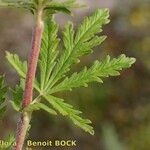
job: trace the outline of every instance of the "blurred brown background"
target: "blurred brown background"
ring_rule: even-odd
[[[66,150],[150,150],[150,45],[150,37],[149,33],[150,23],[150,6],[148,0],[90,0],[80,0],[79,3],[85,3],[90,7],[79,10],[75,10],[73,17],[60,14],[55,17],[60,26],[60,36],[65,23],[69,20],[73,21],[76,27],[83,19],[85,16],[89,15],[98,8],[102,8],[106,7],[110,8],[111,19],[111,23],[104,28],[104,32],[108,37],[102,45],[95,49],[94,54],[89,57],[82,58],[82,63],[77,68],[79,71],[83,65],[88,65],[94,60],[106,56],[106,54],[110,54],[112,56],[117,56],[123,53],[129,56],[134,56],[137,60],[136,64],[131,68],[122,72],[121,76],[113,78],[106,79],[103,85],[96,84],[92,84],[87,88],[81,88],[72,92],[60,93],[59,96],[67,99],[70,104],[74,104],[78,108],[83,111],[84,116],[92,120],[95,131],[95,136],[91,136],[76,127],[66,119],[62,117],[55,118],[43,112],[34,113],[34,117],[32,120],[32,126],[29,138],[35,140],[40,140],[70,139],[77,140],[77,147],[73,148],[59,148]],[[7,63],[5,57],[5,50],[19,54],[23,59],[27,59],[28,54],[30,49],[33,24],[34,23],[33,16],[28,11],[11,9],[1,9],[0,10],[0,74],[5,74],[7,82],[12,88],[19,80],[19,79],[16,73]],[[10,106],[7,114],[3,121],[0,124],[0,137],[3,138],[10,132],[16,130],[16,121],[18,117]],[[47,148],[50,149],[57,149],[55,148]],[[12,98],[9,96],[8,100]]]

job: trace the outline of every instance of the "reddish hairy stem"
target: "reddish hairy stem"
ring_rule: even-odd
[[[42,35],[44,26],[42,20],[42,11],[38,11],[36,21],[36,25],[34,31],[32,42],[32,46],[31,53],[29,57],[28,64],[28,69],[26,79],[25,88],[22,105],[23,108],[27,107],[32,101],[33,91],[33,85],[35,78],[36,71],[38,60],[40,50]],[[30,121],[31,118],[31,114],[27,113],[28,112],[24,112],[20,114],[20,118],[19,118],[17,131],[16,140],[16,145],[14,148],[14,150],[22,150],[26,134]]]
[[[27,132],[31,117],[31,115],[27,113],[21,113],[20,116],[17,126],[19,126],[17,128],[16,143],[16,147],[15,145],[14,150],[22,150],[26,134],[26,132]]]
[[[33,84],[35,77],[35,76],[37,65],[40,49],[41,43],[42,34],[43,30],[43,22],[39,21],[38,21],[36,26],[35,29],[32,44],[32,50],[29,58],[28,71],[26,79],[25,90],[24,94],[23,103],[22,102],[23,107],[24,107],[28,106],[31,102],[32,101],[33,89]]]

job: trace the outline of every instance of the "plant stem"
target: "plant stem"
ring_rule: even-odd
[[[25,86],[24,95],[22,105],[23,108],[27,107],[32,101],[33,93],[33,84],[35,77],[38,60],[40,50],[42,35],[44,27],[44,25],[42,19],[42,9],[41,9],[37,11],[36,18],[36,23],[33,35],[32,44],[31,54],[30,54],[28,62],[28,69]],[[26,134],[30,121],[31,117],[31,114],[27,112],[22,112],[19,119],[17,132],[16,139],[16,145],[14,148],[14,150],[22,150]]]
[[[24,107],[28,106],[31,102],[32,101],[33,89],[33,84],[35,77],[35,76],[37,65],[40,50],[42,34],[43,30],[44,25],[43,27],[42,15],[42,11],[40,11],[37,15],[37,23],[35,29],[35,31],[33,37],[32,49],[31,54],[29,58],[28,71],[26,81],[24,96],[23,103],[23,107]]]
[[[14,150],[22,150],[26,134],[26,132],[27,132],[31,117],[31,114],[29,114],[26,112],[22,113],[21,112],[20,117],[18,123],[17,131],[16,140],[16,147],[15,145]]]

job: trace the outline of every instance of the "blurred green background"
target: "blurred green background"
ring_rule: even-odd
[[[113,78],[106,79],[103,85],[101,84],[92,84],[87,88],[81,88],[72,92],[60,93],[58,95],[68,100],[69,103],[74,105],[84,112],[84,116],[92,120],[95,131],[95,136],[91,136],[76,127],[66,119],[60,116],[61,117],[56,118],[43,112],[34,113],[34,117],[32,120],[32,127],[30,131],[29,139],[40,141],[46,139],[54,140],[57,139],[70,139],[77,140],[77,147],[69,148],[48,148],[48,149],[81,150],[150,150],[150,33],[150,7],[149,0],[98,0],[81,0],[78,2],[87,4],[90,8],[75,10],[73,17],[60,14],[55,17],[60,26],[60,36],[65,24],[68,20],[73,21],[76,27],[83,20],[84,16],[89,15],[98,8],[110,7],[111,23],[104,27],[104,32],[108,37],[102,45],[96,48],[93,54],[89,57],[82,58],[82,63],[76,66],[74,70],[80,70],[85,65],[89,65],[94,60],[105,56],[109,54],[112,56],[117,56],[122,53],[136,58],[137,60],[136,64],[131,68],[122,72],[121,76]],[[5,50],[9,51],[13,53],[18,53],[23,59],[27,59],[31,44],[32,29],[34,24],[34,20],[32,15],[28,11],[11,9],[0,9],[0,74],[5,74],[7,83],[13,87],[20,81],[16,73],[7,63],[5,57]],[[4,138],[9,133],[16,130],[16,123],[18,115],[9,106],[6,116],[0,124],[0,138]],[[7,100],[11,100],[10,95]]]

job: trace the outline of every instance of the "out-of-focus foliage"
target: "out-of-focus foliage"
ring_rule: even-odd
[[[8,88],[5,84],[4,81],[4,76],[0,76],[0,121],[2,119],[6,111],[6,103],[5,105],[6,101],[6,95]]]
[[[139,150],[137,149],[142,150],[149,150],[150,146],[150,124],[146,125],[144,127],[144,125],[138,128],[138,130],[136,129],[134,129],[132,134],[130,138],[129,145],[130,143],[130,150]]]
[[[4,145],[6,144],[3,145],[0,145],[0,150],[10,150],[11,149],[13,144],[14,144],[15,140],[15,138],[14,134],[10,133],[12,134],[10,134],[5,138],[5,142],[6,140],[9,144]]]
[[[103,123],[102,130],[102,135],[103,135],[102,137],[105,150],[126,150],[125,146],[123,145],[119,139],[118,135],[114,127],[110,124],[105,123],[104,125]]]

